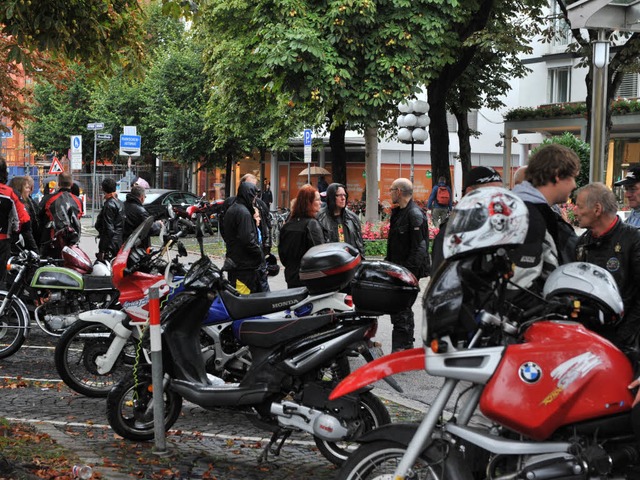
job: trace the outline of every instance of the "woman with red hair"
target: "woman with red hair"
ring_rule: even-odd
[[[319,222],[315,218],[321,207],[321,199],[318,190],[310,185],[304,185],[299,191],[289,217],[280,231],[278,250],[281,262],[285,268],[284,272],[286,281],[289,288],[302,286],[299,276],[300,263],[303,256],[311,247],[324,243],[324,237],[323,230]]]

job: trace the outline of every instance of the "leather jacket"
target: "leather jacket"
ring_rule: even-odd
[[[615,327],[615,339],[610,335],[605,335],[618,345],[630,344],[637,338],[640,331],[640,231],[634,226],[624,223],[617,217],[616,223],[610,230],[600,237],[594,237],[589,229],[579,237],[576,249],[576,260],[592,263],[608,270],[614,278],[619,288],[624,304],[624,317],[621,323]]]
[[[285,268],[284,273],[288,288],[303,286],[300,280],[299,275],[301,260],[305,253],[312,247],[324,243],[324,235],[322,227],[315,218],[306,217],[302,218],[289,218],[280,231],[278,250],[281,262]]]
[[[430,269],[430,260],[428,252],[428,245],[429,239],[427,219],[422,210],[411,199],[405,208],[394,208],[391,215],[388,239],[386,260],[408,268],[418,278],[428,276]]]
[[[327,207],[325,205],[318,214],[317,219],[323,229],[325,242],[340,242],[338,228],[339,224],[343,224],[344,234],[344,242],[348,243],[357,248],[361,255],[364,256],[364,245],[362,237],[360,220],[356,214],[345,208],[339,216],[335,216],[330,214]]]
[[[70,188],[61,188],[53,194],[45,195],[42,199],[40,205],[40,216],[43,239],[47,241],[51,238],[51,234],[67,228],[72,228],[75,232],[78,240],[81,234],[81,228],[80,219],[83,214],[83,208],[81,200],[70,192]],[[49,227],[53,222],[53,230]],[[71,240],[70,243],[75,243]]]
[[[144,208],[139,198],[130,193],[126,195],[126,200],[124,203],[124,212],[125,216],[123,230],[123,241],[125,241],[137,227],[152,215]],[[142,248],[150,246],[150,236],[156,236],[160,234],[161,227],[158,223],[154,223],[151,228],[148,237],[142,240]]]
[[[111,258],[116,255],[123,242],[123,234],[125,221],[124,204],[113,194],[107,195],[102,209],[97,218],[96,225],[95,225],[99,235],[99,241],[98,248],[99,252],[107,255],[107,258]]]

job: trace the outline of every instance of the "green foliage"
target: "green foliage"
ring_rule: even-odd
[[[364,242],[365,252],[365,258],[374,257],[385,257],[387,253],[387,240],[368,240]]]
[[[542,144],[531,152],[531,154],[535,154],[542,146],[553,143],[562,145],[568,147],[576,153],[580,159],[580,173],[576,179],[577,189],[589,183],[590,157],[590,145],[574,135],[566,131],[563,135],[553,137],[549,139],[545,139]]]

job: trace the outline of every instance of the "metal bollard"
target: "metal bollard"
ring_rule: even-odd
[[[164,418],[163,377],[162,350],[160,320],[160,313],[159,290],[157,287],[149,288],[150,336],[151,350],[150,355],[152,366],[153,408],[155,446],[152,452],[157,455],[167,455]]]

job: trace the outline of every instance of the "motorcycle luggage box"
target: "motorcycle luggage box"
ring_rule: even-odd
[[[382,314],[395,314],[412,307],[419,292],[418,280],[408,269],[393,263],[385,261],[365,261],[357,272],[351,284],[351,294],[356,311],[365,313]]]
[[[358,250],[349,244],[342,242],[336,242],[314,246],[309,249],[301,259],[299,274],[300,280],[312,295],[338,291],[346,287],[353,278],[362,260]]]

